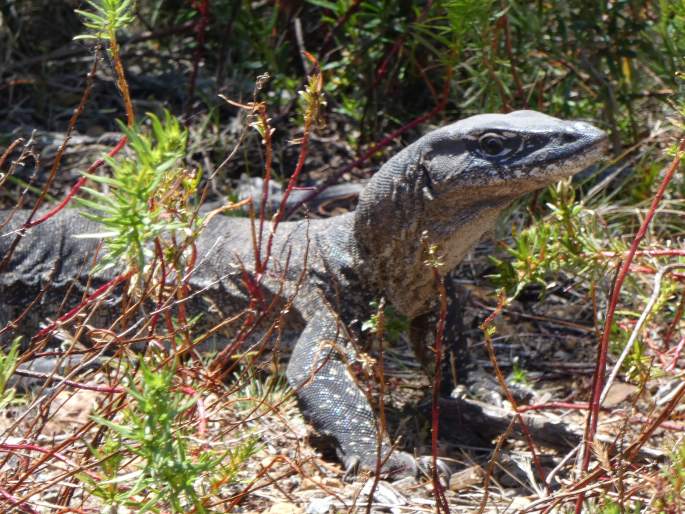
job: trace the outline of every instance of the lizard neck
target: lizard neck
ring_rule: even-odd
[[[442,265],[439,272],[446,274],[453,270],[461,262],[468,252],[495,223],[502,210],[508,203],[489,205],[466,205],[451,224],[444,220],[433,220],[425,219],[404,227],[395,238],[382,235],[389,230],[387,223],[382,223],[366,225],[359,242],[363,264],[361,269],[367,277],[400,313],[412,318],[429,310],[437,299],[437,290],[432,270],[427,263],[426,245],[436,245]],[[376,233],[376,238],[366,237]]]
[[[361,262],[358,268],[364,279],[375,285],[376,289],[401,313],[411,318],[428,311],[437,299],[437,294],[432,271],[426,263],[426,244],[436,244],[444,266],[440,270],[445,275],[455,268],[484,233],[492,228],[501,212],[515,196],[483,187],[433,197],[422,190],[421,180],[417,170],[420,166],[420,149],[410,146],[385,164],[361,194],[359,204],[354,214],[352,232],[357,253]]]

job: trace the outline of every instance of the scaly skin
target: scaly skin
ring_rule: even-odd
[[[356,211],[330,219],[283,223],[278,227],[269,275],[261,280],[266,294],[290,297],[299,286],[289,318],[289,328],[300,332],[287,367],[287,379],[296,392],[304,415],[320,433],[331,437],[346,467],[375,469],[379,443],[385,458],[391,449],[386,437],[377,441],[377,417],[347,367],[356,357],[349,338],[359,336],[359,323],[371,316],[370,300],[384,297],[401,314],[415,320],[432,310],[437,296],[431,271],[425,264],[423,238],[438,246],[447,271],[454,269],[474,243],[492,227],[501,211],[518,197],[581,171],[599,158],[606,145],[606,134],[586,123],[564,121],[531,111],[519,111],[507,115],[493,114],[475,116],[432,131],[394,156],[376,173],[362,193]],[[47,314],[55,316],[56,306],[73,280],[77,279],[76,293],[83,289],[90,267],[85,259],[95,251],[97,241],[71,238],[73,234],[98,232],[98,227],[70,210],[27,232],[0,277],[0,323],[13,320],[40,289],[41,283],[50,279],[53,286],[34,317],[21,323],[23,328]],[[200,301],[189,304],[190,314],[220,309],[220,318],[245,307],[247,299],[239,262],[254,276],[249,220],[215,217],[197,240],[198,264],[189,281],[192,291],[203,290]],[[402,452],[393,452],[382,471],[397,476],[416,472],[414,458]],[[21,212],[2,232],[9,232],[26,218]],[[0,237],[0,257],[6,253],[12,237]],[[107,279],[110,275],[95,277],[93,287]],[[287,273],[279,273],[288,257]]]

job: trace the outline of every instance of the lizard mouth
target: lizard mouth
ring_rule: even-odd
[[[579,130],[575,132],[564,133],[559,137],[560,143],[552,150],[541,149],[531,156],[533,163],[528,176],[537,178],[545,182],[550,182],[574,175],[595,163],[608,150],[608,137],[605,132],[588,124],[578,122]]]

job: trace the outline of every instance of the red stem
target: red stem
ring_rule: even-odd
[[[18,369],[14,371],[18,375],[38,378],[46,380],[51,379],[55,381],[59,381],[60,383],[74,388],[110,394],[124,393],[125,389],[117,387],[100,386],[88,384],[84,384],[47,373],[36,372],[29,370]]]
[[[588,470],[591,454],[590,448],[596,433],[600,407],[600,398],[604,383],[604,375],[606,367],[608,347],[615,311],[617,307],[622,286],[628,274],[639,245],[644,237],[669,184],[679,167],[682,153],[685,149],[685,139],[681,139],[675,156],[654,197],[649,210],[646,215],[644,220],[631,244],[630,248],[620,268],[616,278],[608,306],[603,330],[598,351],[592,394],[590,400],[591,408],[586,425],[582,466],[583,473]],[[580,514],[585,493],[580,493],[576,502],[575,513]]]
[[[47,327],[38,332],[32,339],[39,339],[49,334],[55,330],[59,324],[69,320],[89,304],[111,288],[128,279],[133,275],[133,270],[116,277],[97,289],[82,302],[77,306],[70,310],[56,321],[52,323]]]
[[[513,409],[516,413],[515,416],[530,450],[535,467],[542,481],[545,482],[547,490],[549,491],[549,484],[546,484],[546,475],[542,466],[530,431],[522,415],[519,411],[518,403],[513,396],[509,388],[499,365],[492,342],[492,336],[488,330],[491,325],[504,309],[506,301],[506,297],[501,293],[495,309],[480,326],[483,331],[485,339],[487,352],[491,363],[492,363],[497,380],[502,390]]]
[[[650,257],[665,256],[685,256],[685,250],[677,249],[662,249],[660,250],[648,250],[636,251],[635,254],[637,256],[646,256]],[[599,256],[612,258],[621,255],[619,252],[605,252],[599,252]]]
[[[196,34],[196,47],[193,56],[193,67],[189,81],[188,94],[188,100],[187,115],[189,113],[195,93],[199,64],[202,59],[204,51],[206,36],[206,30],[209,23],[209,0],[197,0],[192,2],[192,6],[197,10],[199,17],[193,28]],[[187,122],[190,122],[190,116],[187,116]]]
[[[439,316],[436,329],[435,342],[435,366],[434,381],[432,389],[432,402],[431,411],[432,417],[431,440],[432,473],[433,491],[436,503],[436,510],[438,514],[442,511],[447,514],[450,512],[448,503],[444,494],[444,489],[439,479],[437,462],[438,444],[439,420],[440,409],[439,402],[442,368],[442,350],[447,311],[447,297],[443,278],[437,269],[434,266],[432,269],[433,277],[437,287],[439,295]]]
[[[75,196],[86,181],[86,177],[80,177],[63,200],[54,208],[40,218],[24,224],[21,229],[27,229],[40,224],[51,218],[67,206],[71,199]],[[117,144],[108,154],[109,157],[112,157],[118,153],[125,145],[127,141],[127,137],[123,135]],[[104,164],[104,159],[98,159],[88,168],[87,173],[91,173]]]
[[[270,234],[268,239],[266,251],[261,268],[261,274],[265,272],[270,258],[273,239],[279,224],[285,216],[285,212],[287,201],[292,191],[303,168],[308,151],[308,146],[310,137],[312,120],[307,117],[305,124],[298,161],[295,169],[289,180],[281,200],[278,211],[274,217]]]
[[[407,32],[403,32],[395,41],[393,45],[386,54],[382,62],[377,68],[374,81],[372,86],[374,89],[385,76],[391,59],[396,53],[398,53],[407,37]],[[422,22],[426,17],[432,6],[433,1],[429,0],[420,14],[412,24],[417,24]]]
[[[539,410],[560,409],[583,410],[588,410],[591,406],[587,403],[581,403],[559,402],[549,402],[547,403],[522,406],[518,406],[517,409],[518,412],[534,411]]]
[[[0,497],[4,498],[6,502],[10,503],[14,508],[18,509],[22,512],[33,514],[38,514],[38,512],[28,505],[23,501],[20,501],[3,488],[0,487]]]
[[[446,107],[449,96],[451,73],[448,72],[443,89],[443,94],[439,103],[430,111],[414,119],[405,125],[392,132],[368,150],[359,158],[337,171],[322,185],[318,187],[300,201],[288,212],[288,216],[292,215],[300,206],[309,201],[326,189],[337,182],[338,179],[346,173],[360,166],[379,151],[388,145],[399,136],[415,127],[439,113]]]
[[[198,427],[198,436],[201,438],[205,438],[207,433],[207,414],[202,397],[201,397],[196,390],[189,386],[182,386],[178,388],[183,393],[196,399],[197,413],[199,422]]]
[[[47,449],[33,444],[22,443],[22,444],[0,443],[0,450],[14,452],[22,450],[30,451],[34,451],[55,457],[58,460],[66,464],[72,464],[69,460],[58,452],[51,449]],[[89,470],[83,469],[82,471],[89,475],[92,479],[101,480],[102,478]]]
[[[265,160],[265,169],[263,181],[262,196],[259,212],[259,228],[257,244],[255,249],[256,263],[256,271],[261,274],[263,264],[261,260],[261,250],[263,238],[263,231],[266,214],[266,207],[269,197],[269,187],[272,169],[272,161],[273,155],[272,151],[271,132],[265,106],[264,104],[259,104],[259,115],[264,132]]]

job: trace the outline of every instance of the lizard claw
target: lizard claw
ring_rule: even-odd
[[[440,458],[436,459],[436,464],[438,477],[443,487],[447,487],[452,473],[450,466]],[[417,464],[420,472],[429,477],[432,475],[433,463],[432,456],[422,456],[417,459]]]
[[[358,473],[360,467],[361,461],[360,457],[356,455],[349,456],[343,457],[343,463],[345,467],[345,471],[343,477],[343,482],[351,482]]]
[[[408,477],[416,477],[420,475],[431,476],[432,464],[432,456],[425,456],[417,458],[406,452],[398,451],[394,451],[384,463],[381,469],[381,476],[393,480]],[[343,462],[345,466],[345,472],[343,478],[346,481],[351,481],[358,473],[360,469],[364,469],[375,472],[377,466],[376,455],[370,456],[370,458],[364,459],[358,455],[343,456]],[[437,460],[438,475],[442,484],[446,486],[452,473],[450,468],[442,459]]]
[[[395,479],[403,478],[409,476],[414,477],[418,475],[420,469],[415,458],[408,453],[399,451],[394,451],[383,463],[379,474],[384,478]],[[351,482],[361,469],[373,472],[377,471],[377,457],[374,452],[365,458],[359,455],[346,455],[342,456],[342,460],[345,467],[345,472],[343,476],[343,480]]]
[[[410,476],[411,477],[415,477],[419,474],[420,468],[417,459],[412,455],[406,452],[398,451],[394,451],[383,465],[382,474],[388,478],[393,479],[398,479]]]

